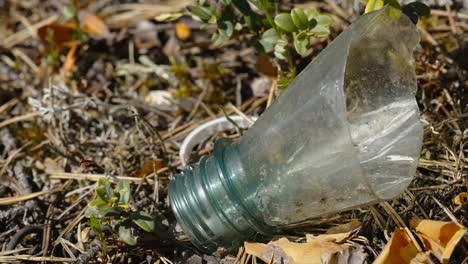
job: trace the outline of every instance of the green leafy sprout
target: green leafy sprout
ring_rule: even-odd
[[[272,15],[278,7],[268,0],[221,0],[221,7],[217,7],[213,4],[207,5],[202,0],[198,6],[189,6],[189,9],[195,19],[199,20],[208,24],[216,24],[218,27],[212,37],[215,44],[218,45],[225,43],[237,33],[250,33],[254,35],[254,40],[259,44],[259,48],[266,53],[274,52],[276,58],[282,60],[287,60],[289,55],[289,49],[288,45],[293,44],[294,49],[300,56],[305,56],[310,48],[310,36],[325,37],[329,35],[330,31],[329,27],[333,22],[332,18],[328,15],[320,14],[314,9],[310,8],[309,9],[295,8],[289,13],[277,13],[273,18]]]
[[[279,5],[268,0],[221,0],[218,5],[205,3],[203,0],[198,2],[198,4],[188,7],[194,19],[201,21],[207,24],[217,24],[217,31],[212,35],[212,39],[215,45],[222,45],[232,38],[238,35],[251,35],[255,46],[262,52],[272,55],[276,62],[278,69],[278,85],[280,89],[286,87],[296,74],[294,59],[295,53],[303,57],[308,55],[311,48],[310,37],[327,37],[330,33],[330,26],[333,22],[331,16],[322,14],[311,8],[306,9],[298,8],[293,9],[288,13],[281,13],[277,12]]]
[[[242,34],[250,34],[257,47],[261,51],[274,56],[278,69],[278,85],[280,89],[287,87],[289,83],[296,75],[296,69],[291,50],[302,57],[307,56],[311,49],[311,37],[327,37],[330,33],[330,26],[334,23],[330,15],[321,14],[312,8],[306,9],[295,7],[288,13],[278,13],[278,4],[268,0],[220,0],[218,4],[204,0],[199,0],[197,5],[187,7],[194,18],[207,24],[217,24],[217,31],[211,36],[215,45],[221,45],[237,35]],[[419,2],[413,2],[402,6],[397,0],[360,0],[366,5],[365,12],[370,12],[381,8],[386,5],[390,5],[395,8],[395,15],[398,16],[405,12],[415,24],[420,16],[428,16],[430,8]]]
[[[153,232],[155,228],[154,216],[146,212],[140,211],[133,212],[130,208],[131,189],[128,181],[119,181],[113,189],[109,180],[102,177],[97,183],[95,190],[95,197],[88,204],[86,215],[89,219],[88,224],[95,232],[98,239],[104,240],[104,226],[108,226],[112,230],[118,234],[120,240],[132,246],[137,244],[138,235],[142,231],[149,232]]]

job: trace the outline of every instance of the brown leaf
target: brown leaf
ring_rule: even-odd
[[[110,32],[107,26],[102,19],[95,14],[91,13],[88,13],[81,16],[80,23],[81,27],[84,32],[88,33],[92,36],[101,38],[102,37],[106,37],[110,35]]]
[[[179,39],[183,40],[187,40],[191,36],[191,32],[190,28],[185,25],[186,24],[180,23],[176,23],[175,25],[175,29],[176,35]]]
[[[343,251],[349,248],[348,246],[338,244],[331,242],[340,239],[344,236],[328,235],[323,236],[311,236],[306,243],[302,243],[290,242],[288,239],[284,238],[266,244],[245,242],[244,245],[246,253],[255,256],[268,263],[273,257],[273,263],[296,264],[307,264],[322,263],[322,255],[327,254],[332,254]]]
[[[59,49],[64,46],[67,42],[71,41],[72,37],[73,30],[76,28],[76,24],[72,23],[64,24],[53,23],[42,27],[38,28],[38,35],[41,40],[45,43],[51,45],[56,45]]]
[[[397,264],[410,263],[412,260],[419,253],[416,247],[403,229],[399,228],[394,231],[394,232],[390,240],[386,245],[380,254],[375,260],[373,264]]]
[[[259,72],[265,75],[271,79],[274,80],[278,79],[277,78],[277,70],[276,66],[272,63],[269,57],[265,53],[261,53],[257,58],[256,67],[258,71]]]
[[[411,226],[415,229],[416,233],[422,240],[426,249],[430,250],[442,263],[447,263],[451,256],[455,248],[466,232],[466,228],[459,224],[454,222],[450,222],[427,220],[423,220],[414,218],[410,221]]]
[[[158,160],[160,159],[156,160],[149,160],[144,163],[140,169],[133,174],[133,177],[143,177],[150,174],[154,172],[154,170],[158,170],[162,168],[163,166],[162,160]]]

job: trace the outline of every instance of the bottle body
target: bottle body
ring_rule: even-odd
[[[200,162],[199,168],[208,164],[209,170],[195,169],[200,177],[213,180],[201,180],[198,190],[207,194],[185,203],[202,203],[203,197],[211,197],[213,210],[219,219],[218,224],[206,225],[205,229],[220,227],[212,234],[221,234],[223,223],[233,230],[223,237],[228,243],[213,242],[214,246],[225,245],[251,235],[256,232],[268,232],[274,228],[296,223],[312,218],[395,197],[405,189],[414,175],[422,139],[422,127],[419,121],[419,112],[414,96],[416,81],[411,59],[413,49],[419,40],[417,29],[406,16],[394,17],[389,6],[381,10],[363,16],[339,36],[298,76],[273,105],[269,107],[240,140],[229,145],[222,143],[216,144],[214,156]],[[183,217],[184,207],[173,206],[180,223],[189,221],[188,217]],[[183,191],[173,192],[170,200],[182,205]],[[205,234],[203,240],[217,241],[216,235]],[[185,176],[177,176],[175,182],[180,181]],[[181,183],[175,188],[171,189],[182,189]],[[200,228],[192,226],[183,230]],[[187,183],[184,188],[192,188]],[[210,243],[205,241],[196,244]]]

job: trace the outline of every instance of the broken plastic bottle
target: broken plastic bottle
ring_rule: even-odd
[[[405,190],[414,176],[422,143],[422,126],[419,119],[419,111],[414,95],[417,87],[412,58],[413,50],[419,41],[419,35],[415,26],[407,16],[390,7],[363,15],[343,32],[306,67],[276,101],[237,142],[217,141],[212,156],[202,158],[198,165],[188,167],[171,182],[169,190],[170,201],[177,219],[184,232],[196,246],[206,251],[214,251],[218,247],[232,247],[257,233],[270,233],[276,229],[320,216],[354,208],[394,198]]]

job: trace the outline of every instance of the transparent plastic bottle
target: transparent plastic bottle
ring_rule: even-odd
[[[169,193],[172,208],[183,230],[199,248],[212,252],[219,246],[230,247],[259,232],[268,233],[276,228],[302,222],[308,219],[390,199],[404,191],[414,175],[422,142],[422,127],[414,94],[417,86],[412,60],[412,53],[420,38],[416,28],[409,18],[390,7],[386,8],[364,15],[343,32],[304,69],[278,99],[261,116],[239,141],[233,143],[222,140],[217,142],[212,156],[202,158],[198,165],[186,169],[171,182]]]

